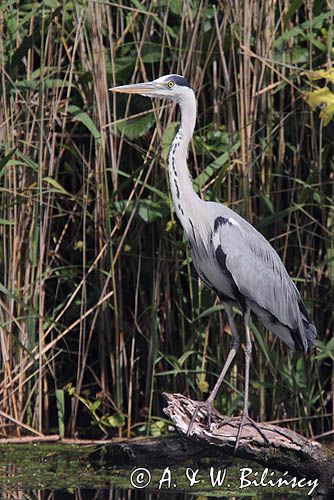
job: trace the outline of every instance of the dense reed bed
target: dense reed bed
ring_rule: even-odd
[[[202,399],[215,380],[227,351],[229,332],[224,312],[213,294],[196,277],[186,241],[173,212],[167,177],[167,153],[179,117],[174,107],[147,99],[110,96],[109,87],[178,72],[190,80],[198,98],[198,123],[188,159],[197,191],[207,200],[221,200],[247,218],[272,242],[300,289],[319,332],[318,350],[305,357],[293,354],[254,321],[251,328],[255,339],[251,372],[251,415],[255,418],[285,422],[290,427],[310,436],[330,433],[333,428],[333,282],[334,278],[333,201],[333,55],[333,1],[235,0],[216,2],[188,0],[132,1],[45,0],[36,2],[5,0],[0,4],[0,201],[0,415],[2,436],[57,432],[68,435],[130,435],[163,433],[167,426],[162,414],[162,391],[177,391]],[[229,415],[242,409],[243,363],[241,353],[217,399],[217,407]]]

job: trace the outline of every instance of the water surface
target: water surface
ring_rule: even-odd
[[[0,445],[0,499],[76,500],[105,499],[133,500],[138,499],[196,499],[201,500],[208,497],[229,498],[233,497],[242,498],[307,498],[311,487],[300,487],[292,482],[290,486],[272,487],[270,481],[277,482],[284,474],[271,470],[266,471],[263,466],[232,459],[228,457],[226,461],[213,464],[206,461],[179,465],[167,464],[153,467],[143,464],[120,466],[109,466],[103,461],[97,445],[88,446],[63,444],[39,444]],[[285,479],[292,480],[285,475]]]

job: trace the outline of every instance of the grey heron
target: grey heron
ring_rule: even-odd
[[[186,79],[179,75],[171,74],[146,83],[133,84],[110,88],[114,92],[143,95],[152,98],[166,98],[177,103],[181,110],[181,123],[170,149],[168,165],[170,184],[173,202],[177,216],[182,225],[190,245],[193,262],[199,276],[208,287],[215,291],[223,304],[231,330],[230,350],[216,383],[206,401],[199,402],[187,430],[189,436],[200,409],[206,408],[209,419],[213,408],[213,403],[227,371],[237,352],[240,342],[233,314],[232,307],[236,305],[240,308],[243,314],[245,333],[245,342],[243,346],[245,361],[244,405],[235,445],[237,450],[244,424],[247,420],[266,439],[257,424],[249,417],[248,410],[250,362],[252,347],[249,323],[251,312],[255,315],[263,325],[292,349],[306,352],[309,347],[314,345],[317,332],[298,290],[277,253],[266,239],[250,224],[238,214],[223,204],[203,200],[195,193],[187,164],[188,145],[192,137],[196,122],[197,104],[194,92]]]

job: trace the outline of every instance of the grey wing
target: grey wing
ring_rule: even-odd
[[[303,304],[298,290],[290,278],[279,256],[264,237],[254,228],[239,216],[225,218],[217,216],[214,227],[213,241],[217,257],[222,251],[225,266],[230,273],[239,291],[244,297],[272,315],[274,321],[278,320],[282,325],[286,325],[291,330],[294,342],[299,349],[307,350],[308,343],[307,336],[304,331],[303,319],[307,322],[309,318],[303,318],[300,309],[300,302]]]

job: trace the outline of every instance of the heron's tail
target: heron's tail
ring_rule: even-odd
[[[304,330],[306,334],[308,343],[308,347],[311,347],[315,346],[315,342],[317,335],[317,331],[315,325],[311,322],[303,318]]]
[[[315,341],[317,336],[317,331],[315,326],[311,319],[305,306],[305,305],[302,300],[300,300],[299,305],[299,307],[301,314],[302,319],[303,327],[307,340],[308,347],[312,347],[315,345]]]

